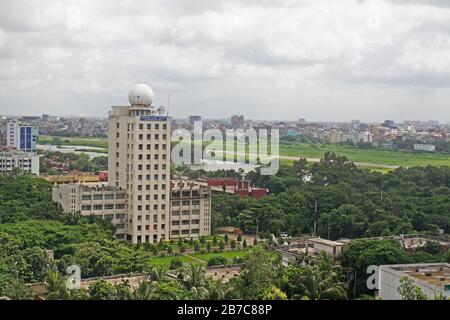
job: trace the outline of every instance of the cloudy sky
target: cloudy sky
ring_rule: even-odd
[[[205,118],[227,118],[233,114],[244,114],[247,118],[266,119],[352,120],[380,121],[385,119],[450,121],[450,0],[396,0],[374,1],[350,0],[234,0],[228,1],[208,0],[0,0],[0,114],[41,114],[105,116],[111,105],[127,104],[127,92],[134,83],[147,83],[154,89],[157,105],[165,105],[170,92],[170,113],[177,118],[199,113]]]

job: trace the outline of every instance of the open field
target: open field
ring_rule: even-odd
[[[226,251],[219,253],[192,254],[193,257],[206,261],[216,256],[221,256],[227,258],[229,264],[233,263],[233,259],[236,257],[243,257],[247,251],[243,250],[237,250],[235,251]]]
[[[349,146],[296,143],[288,144],[283,142],[280,146],[280,160],[285,164],[292,164],[293,160],[300,157],[304,157],[311,161],[320,159],[324,153],[328,151],[345,156],[354,162],[360,167],[382,172],[387,172],[398,166],[403,166],[408,167],[434,165],[432,166],[450,165],[450,156],[436,153],[422,153],[389,150],[377,149],[361,149]],[[60,139],[62,145],[84,146],[100,148],[108,148],[107,138],[59,137],[40,135],[38,142],[40,144],[55,144],[55,138]],[[220,153],[220,149],[215,152]]]
[[[243,257],[245,254],[245,250],[234,250],[232,251],[226,251],[215,253],[201,253],[185,255],[179,255],[175,257],[182,259],[180,260],[185,264],[201,264],[200,260],[203,260],[205,265],[207,264],[207,261],[213,257],[220,256],[227,258],[228,264],[232,264],[235,257]],[[163,257],[151,257],[151,264],[165,267],[169,267],[170,263],[174,256],[167,256]]]
[[[62,145],[73,146],[83,146],[101,148],[108,148],[108,142],[107,138],[80,137],[59,137],[55,136],[39,135],[38,144],[56,144],[55,142],[56,138],[59,142],[60,139]]]
[[[334,145],[323,145],[299,144],[300,143],[291,145],[283,144],[280,147],[280,156],[287,156],[313,158],[321,158],[326,151],[334,152],[339,155],[345,156],[355,162],[373,164],[399,166],[411,167],[414,166],[423,166],[432,165],[437,166],[446,165],[450,165],[450,156],[433,153],[413,153],[403,151],[399,151],[376,149],[361,149],[344,146]]]

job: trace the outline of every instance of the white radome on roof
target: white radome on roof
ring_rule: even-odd
[[[148,85],[144,84],[136,84],[130,90],[128,95],[129,101],[131,105],[146,106],[151,106],[154,101],[154,95],[153,91]]]

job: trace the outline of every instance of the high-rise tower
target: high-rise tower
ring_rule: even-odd
[[[164,111],[153,106],[154,96],[152,89],[148,86],[143,84],[137,84],[129,92],[130,106],[113,106],[109,114],[108,131],[109,150],[108,155],[108,182],[110,186],[118,187],[127,191],[127,229],[126,240],[135,243],[153,243],[169,239],[170,205],[170,123],[165,115],[161,115]]]

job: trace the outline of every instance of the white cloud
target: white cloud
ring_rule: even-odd
[[[409,118],[410,110],[420,110],[419,104],[429,97],[434,105],[416,114],[425,118],[450,117],[444,102],[434,97],[445,97],[450,88],[450,7],[440,0],[430,1],[425,5],[418,1],[374,1],[343,0],[339,1],[249,0],[218,1],[202,0],[127,0],[105,1],[73,0],[65,2],[51,0],[31,1],[2,0],[0,7],[0,113],[56,113],[105,115],[110,104],[126,103],[126,91],[135,82],[148,82],[155,90],[159,103],[164,103],[166,94],[172,92],[175,116],[185,116],[191,113],[200,113],[207,117],[228,117],[233,112],[244,113],[247,117],[261,118],[273,116],[273,105],[277,104],[277,117],[289,119],[301,117],[343,120],[353,118]],[[380,90],[393,94],[395,99],[379,98]],[[11,103],[17,103],[18,108],[11,108]]]

